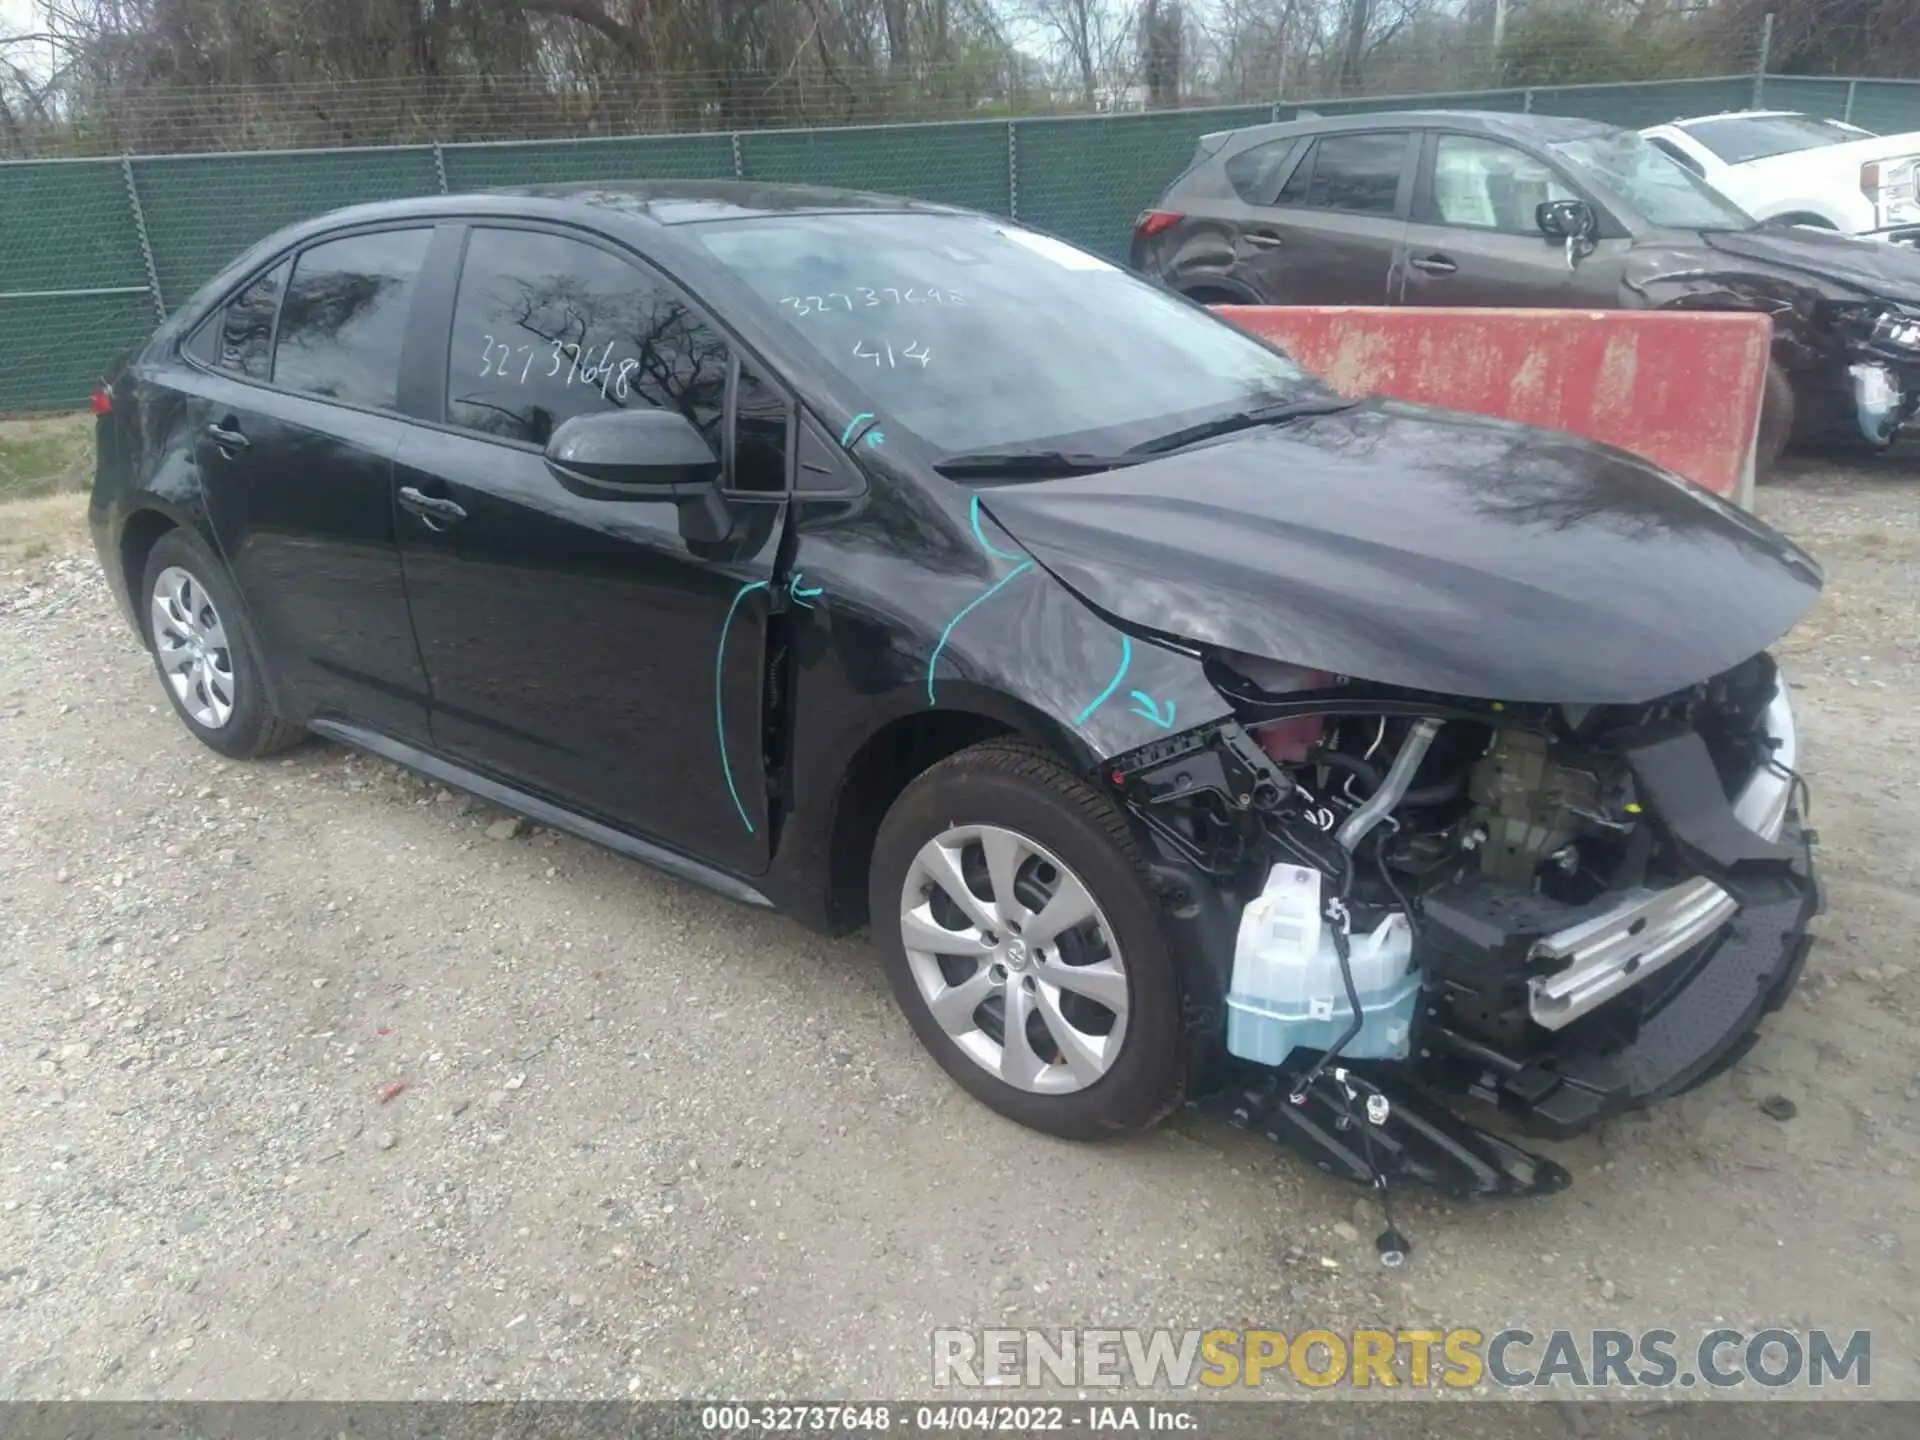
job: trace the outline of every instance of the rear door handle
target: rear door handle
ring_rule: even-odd
[[[251,443],[230,418],[226,423],[217,422],[208,424],[205,432],[222,452],[229,455],[247,449]]]
[[[1411,258],[1408,263],[1413,267],[1430,274],[1443,275],[1456,273],[1458,267],[1454,262],[1442,255],[1430,255]]]
[[[1276,249],[1281,248],[1284,242],[1280,236],[1262,232],[1247,232],[1242,237],[1248,245],[1256,248],[1267,249]]]
[[[402,507],[422,519],[428,528],[439,531],[465,520],[468,512],[454,501],[443,497],[429,496],[414,486],[402,486],[398,492],[398,500]]]

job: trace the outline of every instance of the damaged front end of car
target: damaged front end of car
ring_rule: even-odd
[[[1563,1169],[1461,1119],[1454,1102],[1483,1101],[1527,1133],[1558,1138],[1696,1086],[1738,1060],[1799,977],[1820,897],[1811,869],[1787,685],[1765,653],[1699,685],[1647,704],[1559,706],[1455,698],[1354,681],[1229,651],[1206,661],[1236,717],[1117,757],[1107,778],[1159,855],[1167,910],[1194,955],[1212,957],[1190,988],[1190,1024],[1225,1039],[1205,1104],[1341,1176],[1375,1187],[1416,1179],[1459,1197],[1552,1192],[1567,1183]]]
[[[1874,447],[1885,447],[1920,426],[1920,309],[1890,303],[1833,305],[1836,329],[1845,339],[1846,372],[1860,437]]]

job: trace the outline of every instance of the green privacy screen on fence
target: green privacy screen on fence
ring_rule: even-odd
[[[726,178],[819,184],[897,193],[1007,214],[1116,258],[1124,258],[1132,221],[1189,162],[1203,133],[1298,116],[1442,107],[1569,115],[1634,126],[1754,104],[1755,76],[1648,83],[1551,87],[1099,116],[558,141],[0,163],[0,413],[78,406],[113,355],[145,338],[162,308],[174,309],[247,247],[289,222],[354,202],[507,186],[614,178]],[[1764,104],[1846,119],[1881,133],[1920,129],[1920,82],[1767,76],[1761,97]]]

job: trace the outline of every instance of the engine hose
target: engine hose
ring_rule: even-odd
[[[1308,763],[1346,771],[1365,786],[1367,794],[1377,793],[1382,783],[1382,772],[1368,760],[1339,751],[1326,750],[1312,753],[1308,758]]]
[[[1351,854],[1370,831],[1402,801],[1418,768],[1443,722],[1431,717],[1422,717],[1411,727],[1378,790],[1354,810],[1335,835],[1338,843]]]

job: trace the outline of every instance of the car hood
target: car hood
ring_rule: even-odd
[[[1920,250],[1804,226],[1759,228],[1751,231],[1703,233],[1702,241],[1714,251],[1813,276],[1875,297],[1920,306]]]
[[[1376,399],[1336,414],[1269,428],[1125,469],[982,491],[982,506],[1063,584],[1122,624],[1184,641],[1235,650],[1380,683],[1474,698],[1557,703],[1635,703],[1660,697],[1721,672],[1779,639],[1812,604],[1822,584],[1818,566],[1789,542],[1740,510],[1624,452],[1555,432]]]

